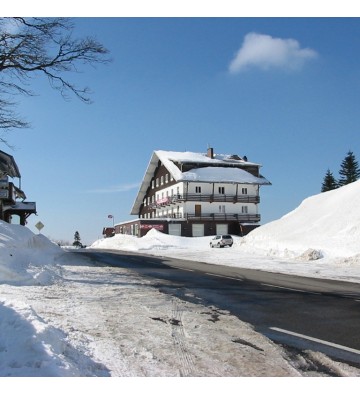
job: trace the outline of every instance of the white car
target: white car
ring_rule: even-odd
[[[216,247],[222,248],[225,246],[229,246],[230,248],[233,244],[233,240],[231,235],[216,235],[210,242],[210,246],[211,248]]]

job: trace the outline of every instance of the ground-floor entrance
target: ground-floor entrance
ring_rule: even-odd
[[[192,236],[195,237],[203,237],[205,235],[204,228],[204,224],[192,224]]]
[[[175,236],[192,237],[215,236],[213,235],[227,234],[244,236],[259,225],[250,223],[242,224],[237,221],[223,221],[219,222],[215,220],[195,220],[191,221],[187,220],[177,220],[171,219],[170,221],[165,219],[138,219],[131,221],[120,223],[115,225],[115,234],[126,234],[141,237],[146,235],[148,231],[153,229],[160,232]]]
[[[228,224],[216,224],[216,235],[222,235],[230,233],[228,231]]]
[[[168,231],[169,235],[180,236],[181,236],[181,224],[174,224],[170,223],[168,226]]]

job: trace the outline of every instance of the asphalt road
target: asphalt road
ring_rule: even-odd
[[[94,264],[118,266],[133,270],[143,276],[151,277],[154,281],[154,285],[162,292],[196,303],[214,306],[220,310],[226,310],[240,319],[253,325],[254,329],[272,340],[297,350],[313,350],[322,352],[338,360],[343,360],[360,368],[360,284],[353,283],[280,274],[167,258],[154,257],[134,253],[100,250],[81,250],[77,252],[89,256]]]

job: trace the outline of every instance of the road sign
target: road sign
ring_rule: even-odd
[[[35,224],[35,226],[39,231],[39,232],[44,228],[44,224],[40,221],[39,222]]]

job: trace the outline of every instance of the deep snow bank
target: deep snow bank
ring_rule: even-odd
[[[234,236],[234,246],[226,252],[227,260],[245,255],[251,256],[255,255],[299,260],[304,262],[317,260],[325,257],[331,259],[335,262],[348,265],[358,264],[360,260],[360,180],[341,188],[328,192],[315,195],[304,200],[300,206],[280,219],[264,225],[256,229],[244,238]],[[99,240],[89,248],[97,248],[139,251],[154,253],[158,250],[163,250],[165,255],[175,251],[183,254],[186,250],[190,253],[201,253],[201,258],[209,248],[209,241],[211,237],[202,237],[190,238],[166,235],[154,230],[150,230],[145,237],[139,238],[128,235],[116,235],[111,238]],[[212,256],[217,253],[213,252]]]
[[[169,250],[167,249],[189,249],[194,250],[208,248],[210,237],[203,237],[191,238],[175,236],[164,234],[152,228],[146,235],[140,238],[131,235],[117,234],[114,237],[97,240],[88,248],[113,249],[132,251]]]
[[[360,180],[338,189],[307,198],[296,209],[279,219],[256,229],[243,239],[241,247],[260,250],[269,254],[290,257],[304,257],[308,256],[309,260],[319,258],[323,256],[331,258],[338,257],[356,257],[360,252]]]
[[[20,225],[9,224],[0,220],[0,284],[24,285],[41,284],[45,284],[52,281],[52,277],[56,276],[54,261],[57,255],[62,253],[62,249],[42,235],[36,235],[27,228]]]

